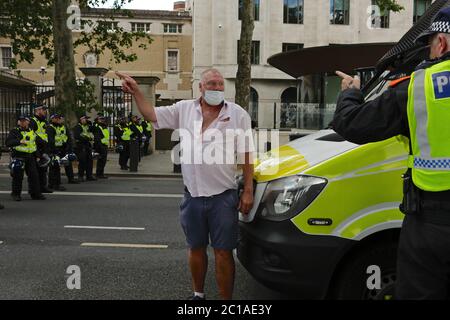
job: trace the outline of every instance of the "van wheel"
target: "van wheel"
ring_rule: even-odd
[[[347,258],[347,261],[339,272],[332,288],[330,288],[332,292],[331,296],[333,299],[346,300],[389,300],[393,299],[394,291],[394,286],[396,279],[396,267],[397,247],[396,243],[383,244],[379,243],[368,247],[364,247],[354,254]],[[367,285],[367,280],[374,274],[373,272],[367,273],[368,266],[379,266],[381,274],[381,284],[379,289],[369,289]]]

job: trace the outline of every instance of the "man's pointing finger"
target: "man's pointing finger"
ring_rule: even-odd
[[[340,71],[337,71],[335,72],[336,74],[337,75],[343,79],[353,79],[352,77]]]

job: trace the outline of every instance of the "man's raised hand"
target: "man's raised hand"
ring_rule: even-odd
[[[130,76],[129,75],[118,72],[116,72],[116,75],[123,81],[122,86],[122,90],[127,93],[134,95],[139,91],[139,88],[137,82]]]
[[[342,78],[341,88],[342,90],[343,91],[351,88],[360,89],[361,83],[359,76],[357,76],[353,77],[344,73],[340,71],[336,71],[336,75],[337,75]]]

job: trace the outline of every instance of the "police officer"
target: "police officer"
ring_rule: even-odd
[[[128,124],[126,117],[121,117],[119,122],[114,128],[114,135],[116,139],[117,149],[119,152],[119,163],[121,170],[129,170],[128,162],[130,155],[130,143],[132,132]]]
[[[75,143],[75,152],[77,156],[79,162],[78,167],[78,180],[81,182],[85,181],[85,174],[87,181],[93,181],[98,180],[93,177],[93,166],[92,149],[92,145],[94,138],[91,128],[88,116],[82,115],[79,119],[79,123],[74,127],[73,132]]]
[[[65,143],[67,143],[68,138],[65,126],[62,125],[61,116],[57,114],[52,114],[50,118],[51,122],[47,130],[48,138],[48,145],[49,151],[53,156],[53,160],[50,165],[49,172],[49,187],[55,190],[61,191],[65,191],[67,189],[61,185],[61,173],[59,160],[64,157],[65,157],[66,153],[63,147]]]
[[[109,130],[106,119],[103,115],[99,114],[96,120],[94,131],[94,147],[95,151],[99,154],[97,161],[96,174],[96,179],[105,179],[109,178],[104,175],[104,169],[106,165],[107,161],[108,151],[110,140],[110,135]]]
[[[151,139],[152,135],[152,130],[153,128],[151,123],[152,122],[143,120],[141,123],[141,125],[143,129],[143,141],[144,139],[143,148],[143,155],[146,156],[150,154],[149,149]]]
[[[440,11],[427,31],[420,35],[416,41],[430,45],[430,59],[420,64],[410,78],[400,79],[379,97],[372,101],[364,102],[359,79],[337,72],[342,78],[342,91],[339,97],[333,123],[334,130],[348,140],[360,144],[382,140],[398,135],[410,137],[410,155],[408,163],[409,168],[404,176],[404,199],[400,209],[406,214],[400,235],[397,266],[396,299],[448,299],[450,295],[450,216],[450,103],[450,7]]]
[[[69,162],[64,166],[67,179],[69,184],[79,184],[78,180],[76,180],[74,176],[73,167],[72,163],[76,157],[74,153],[73,146],[73,139],[70,131],[65,123],[65,119],[64,115],[60,114],[59,117],[58,122],[61,127],[63,127],[59,129],[62,130],[62,136],[63,144],[61,148],[57,148],[58,153],[63,156],[68,155]]]
[[[140,123],[140,118],[136,115],[132,115],[131,113],[129,119],[130,121],[129,126],[132,132],[131,137],[131,144],[137,144],[137,153],[138,159],[140,162],[141,158],[141,154],[142,148],[141,149],[142,144],[143,132],[143,128]],[[132,149],[130,149],[130,154],[132,153]]]
[[[48,136],[46,131],[48,126],[47,117],[47,106],[40,104],[33,104],[34,110],[34,116],[31,118],[30,127],[45,143],[39,146],[38,153],[43,156],[48,156],[49,151],[48,148]],[[47,178],[48,166],[40,165],[38,166],[39,180],[40,184],[42,193],[52,193],[53,191],[47,187]]]
[[[6,145],[11,148],[11,153],[12,161],[10,165],[12,178],[12,191],[11,196],[14,201],[21,201],[22,183],[24,172],[27,174],[29,190],[28,192],[33,200],[45,200],[46,198],[41,194],[37,160],[37,155],[38,145],[43,145],[47,144],[30,128],[30,119],[26,116],[20,116],[18,119],[18,126],[10,131],[6,140]]]

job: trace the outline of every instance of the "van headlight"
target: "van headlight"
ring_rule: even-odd
[[[293,218],[295,216],[304,210],[320,193],[324,188],[327,183],[326,179],[310,176],[300,175],[296,175],[272,181],[268,184],[261,202],[260,216],[265,219],[275,221],[281,221]]]

